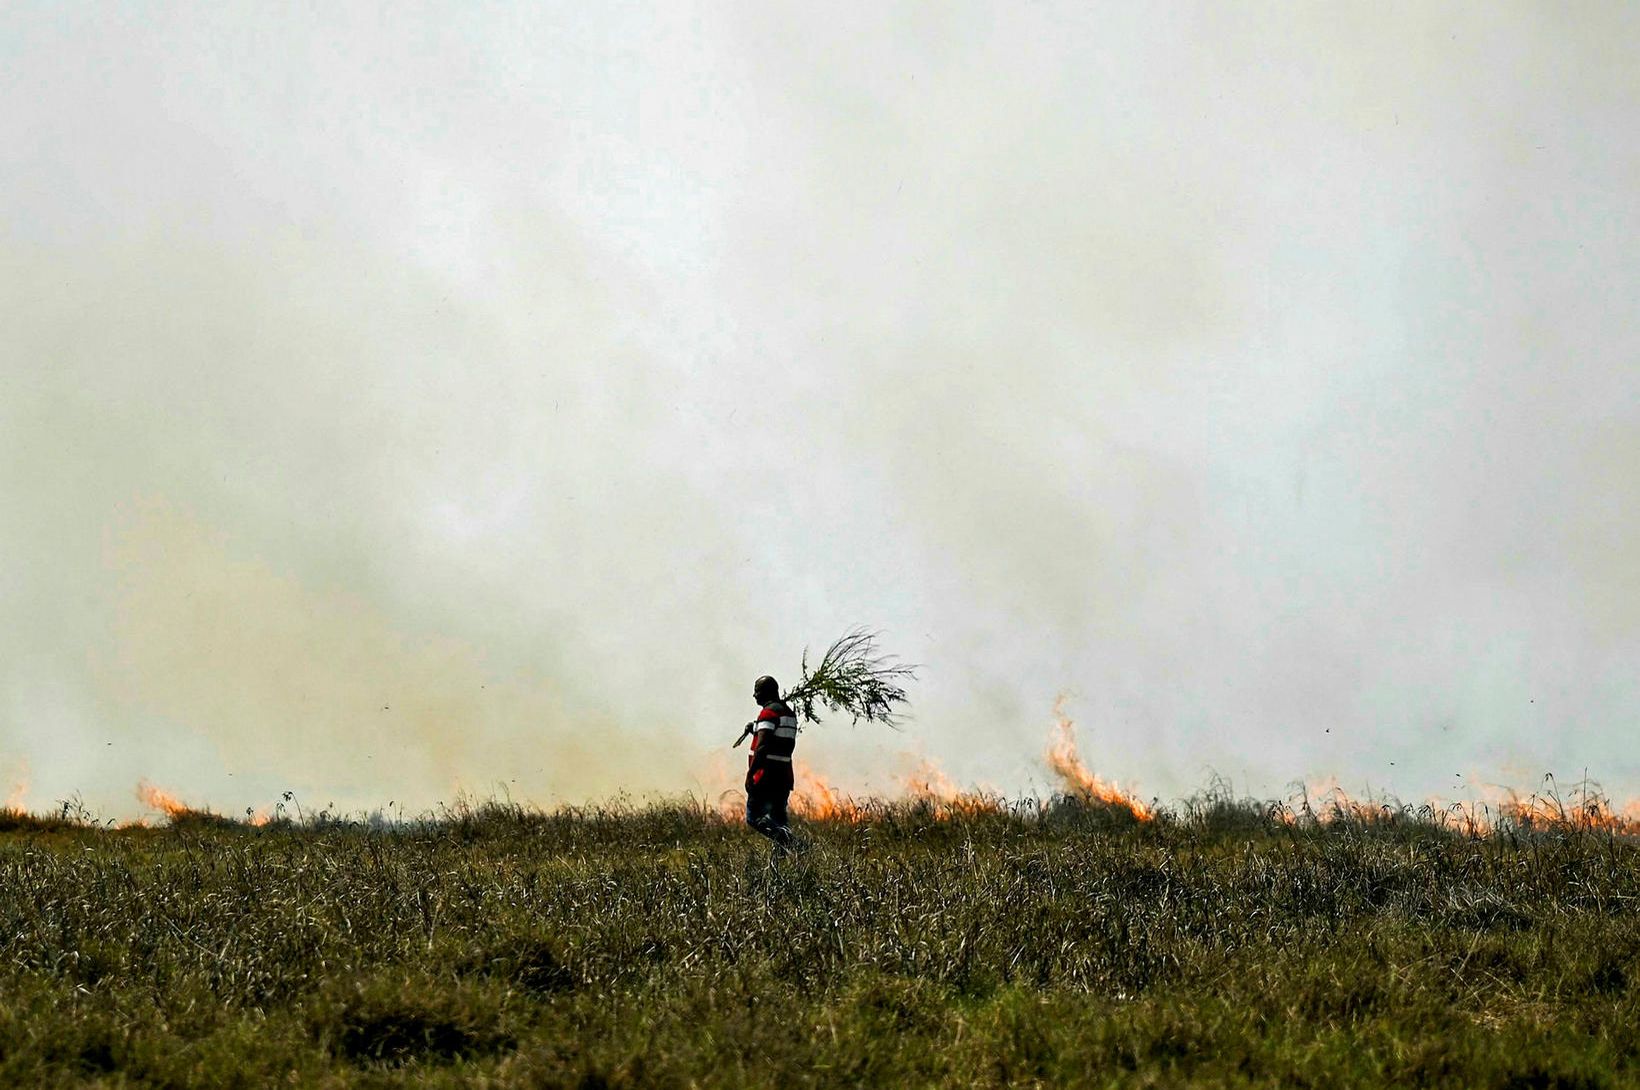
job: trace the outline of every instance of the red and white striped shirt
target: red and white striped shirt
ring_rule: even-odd
[[[789,790],[793,787],[792,760],[799,729],[797,717],[791,708],[782,701],[776,700],[763,707],[755,721],[746,784],[746,789]]]

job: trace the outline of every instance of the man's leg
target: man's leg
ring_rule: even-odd
[[[768,835],[778,844],[783,847],[791,847],[793,836],[789,827],[788,808],[789,790],[779,792],[772,796],[769,802],[769,819],[773,829]]]
[[[766,837],[777,842],[779,838],[775,830],[778,826],[774,814],[774,800],[761,792],[753,790],[748,792],[746,821],[749,826]]]

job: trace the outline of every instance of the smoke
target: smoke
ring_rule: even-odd
[[[920,758],[1005,790],[1037,784],[1055,695],[1066,690],[1091,772],[1166,797],[1220,770],[1254,791],[1320,775],[1418,797],[1517,769],[1598,775],[1614,793],[1640,790],[1626,731],[1640,705],[1640,457],[1635,326],[1639,79],[1617,46],[1636,30],[1626,8],[1591,9],[1573,25],[1538,7],[1283,12],[956,6],[838,15],[770,6],[627,11],[423,7],[273,15],[253,6],[175,4],[136,15],[17,5],[0,15],[0,224],[0,555],[0,768],[28,766],[33,804],[72,794],[123,815],[139,777],[231,810],[292,790],[317,803],[426,805],[461,789],[548,800],[713,786],[709,753],[733,739],[758,673],[793,674],[798,653],[862,622],[923,669],[904,734],[824,727],[803,748],[844,784],[885,787]]]

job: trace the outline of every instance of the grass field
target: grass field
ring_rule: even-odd
[[[764,842],[706,808],[684,804],[543,813],[495,803],[389,827],[315,819],[253,827],[183,812],[168,827],[114,830],[15,814],[0,817],[0,1081],[7,1085],[300,1086],[1304,1086],[1597,1087],[1640,1083],[1640,850],[1610,830],[1509,822],[1479,837],[1431,814],[1349,812],[1329,822],[1283,818],[1253,803],[1207,797],[1144,822],[1122,807],[1072,801],[948,812],[927,803],[873,804],[848,819],[804,823],[807,852],[775,861]]]

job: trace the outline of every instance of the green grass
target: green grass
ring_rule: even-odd
[[[1606,832],[1509,826],[1481,839],[1405,813],[1289,825],[1252,804],[1214,798],[1143,824],[1121,810],[1070,803],[938,820],[926,804],[872,805],[864,822],[807,824],[808,853],[775,862],[761,839],[691,804],[541,812],[492,804],[388,828],[328,820],[254,828],[195,817],[161,829],[100,830],[69,819],[9,816],[0,839],[0,1084],[228,1087],[239,1086],[1307,1086],[1594,1087],[1640,1085],[1640,844]]]

